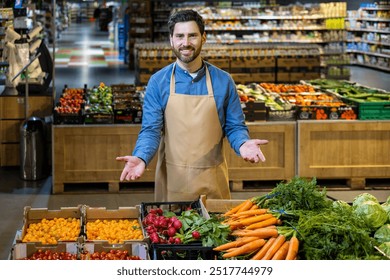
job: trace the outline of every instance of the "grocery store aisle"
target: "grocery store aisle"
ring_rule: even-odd
[[[102,82],[109,84],[129,84],[134,83],[134,72],[130,70],[120,57],[114,41],[110,39],[109,33],[104,31],[97,31],[93,22],[73,23],[61,36],[56,43],[55,64],[55,82],[56,92],[60,93],[65,85],[75,88],[82,88],[86,84],[89,88]]]
[[[21,229],[23,225],[23,210],[26,205],[35,208],[59,209],[61,207],[74,207],[80,204],[84,204],[96,207],[106,207],[112,209],[127,206],[133,206],[145,202],[153,201],[153,193],[149,190],[128,190],[124,193],[112,193],[102,192],[89,193],[85,189],[78,192],[51,195],[51,188],[52,180],[51,176],[39,181],[23,181],[19,175],[19,167],[1,167],[0,172],[0,260],[7,259],[17,230]],[[86,84],[92,86],[102,82],[109,84],[134,83],[134,73],[127,68],[119,59],[113,43],[108,41],[108,33],[95,31],[93,23],[74,24],[67,31],[63,33],[57,44],[55,81],[57,92],[61,92],[65,84],[69,87],[82,87]],[[359,67],[353,67],[351,80],[367,85],[390,90],[389,83],[390,74]],[[327,193],[332,197],[349,201],[361,191],[348,191],[345,187],[344,190],[331,190]],[[266,191],[260,188],[247,191],[232,193],[233,199],[243,199],[261,194]],[[382,188],[374,188],[367,190],[383,201],[390,193],[389,184]]]

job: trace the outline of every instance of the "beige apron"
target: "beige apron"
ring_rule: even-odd
[[[165,125],[159,148],[155,182],[155,201],[189,201],[198,199],[200,195],[205,194],[209,198],[230,199],[227,164],[223,151],[223,133],[216,106],[209,72],[206,65],[206,79],[208,95],[191,95],[175,93],[175,80],[174,75],[175,65],[172,71],[170,85],[170,94],[165,112]]]

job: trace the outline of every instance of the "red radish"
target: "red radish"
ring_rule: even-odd
[[[180,238],[176,237],[174,243],[177,244],[181,244],[182,243]]]
[[[173,227],[169,227],[167,231],[168,236],[173,237],[176,233],[176,229]]]
[[[197,231],[193,231],[192,233],[192,237],[195,239],[199,239],[201,236],[199,232]]]
[[[175,222],[174,220],[173,227],[177,230],[182,228],[182,224],[180,220],[176,220]]]
[[[149,236],[151,240],[152,243],[159,243],[160,241],[160,239],[157,233],[155,232],[154,232],[149,235]]]

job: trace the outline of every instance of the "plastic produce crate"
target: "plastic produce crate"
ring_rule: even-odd
[[[189,244],[184,245],[158,244],[152,244],[150,250],[150,258],[153,260],[216,260],[219,252],[214,251],[212,247],[204,247],[200,244],[189,245]]]
[[[272,110],[271,108],[267,107],[266,108],[266,120],[269,121],[295,121],[296,119],[296,112],[295,108],[288,110]]]
[[[195,260],[199,259],[208,260],[213,260],[217,258],[218,252],[214,252],[213,247],[204,247],[201,243],[183,244],[161,244],[151,243],[149,252],[151,260]],[[151,209],[161,208],[161,209],[173,212],[178,215],[190,208],[197,210],[200,215],[207,217],[208,213],[199,200],[195,201],[173,202],[144,202],[140,204],[141,214],[141,220],[144,219]]]
[[[390,100],[388,103],[387,101],[383,102],[366,102],[346,101],[356,105],[358,108],[358,118],[361,120],[385,120],[390,119]]]

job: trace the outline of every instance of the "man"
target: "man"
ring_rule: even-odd
[[[168,24],[170,36],[170,44],[177,58],[176,62],[163,68],[152,76],[148,83],[144,100],[142,126],[132,156],[117,157],[117,160],[126,162],[119,180],[135,180],[141,177],[146,167],[150,163],[158,148],[158,157],[155,180],[155,201],[185,201],[197,199],[202,193],[211,198],[230,199],[228,170],[222,146],[225,135],[233,150],[245,160],[255,163],[266,160],[258,145],[267,144],[268,140],[250,139],[234,81],[228,73],[202,60],[200,55],[202,47],[206,41],[206,36],[202,17],[196,12],[192,10],[183,10],[171,15]]]

